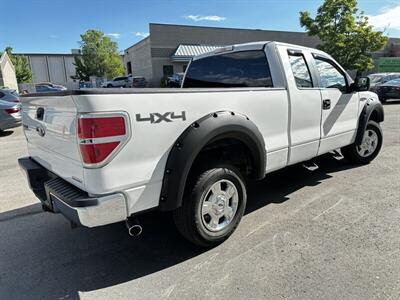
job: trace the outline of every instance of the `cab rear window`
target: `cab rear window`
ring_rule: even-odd
[[[223,88],[246,87],[273,87],[269,66],[264,51],[259,50],[255,51],[244,51],[224,54],[207,57],[198,60],[192,61],[186,74],[183,88],[212,88],[219,87]]]

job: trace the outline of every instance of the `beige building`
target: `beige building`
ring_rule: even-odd
[[[14,67],[9,57],[5,51],[1,56],[0,59],[0,86],[4,86],[18,91],[18,86]]]

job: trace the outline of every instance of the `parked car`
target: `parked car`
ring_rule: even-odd
[[[20,126],[21,124],[21,118],[20,105],[19,103],[4,101],[5,100],[0,100],[0,132],[4,130],[9,129]]]
[[[128,76],[128,87],[137,88],[145,88],[147,86],[147,82],[145,78],[146,77],[140,76]]]
[[[101,84],[101,87],[106,88],[104,87],[108,88],[123,87],[127,87],[128,83],[128,76],[119,76],[121,77],[116,77],[111,80],[112,81],[107,81]]]
[[[184,75],[184,73],[177,73],[172,75],[168,77],[167,78],[166,83],[168,87],[176,88],[180,88],[181,86]]]
[[[400,77],[396,79],[392,80],[380,85],[376,87],[376,92],[381,102],[385,102],[389,99],[400,99]]]
[[[400,78],[400,73],[374,73],[376,74],[371,74],[367,76],[370,78],[370,90],[375,92],[376,91],[376,87],[378,86],[394,79]]]
[[[59,84],[55,84],[50,82],[41,82],[36,84],[41,85],[47,85],[53,88],[56,88],[62,90],[66,90],[68,89],[64,86]]]
[[[0,100],[11,102],[20,102],[19,95],[17,91],[12,89],[0,89]]]
[[[379,154],[382,144],[382,131],[379,123],[384,119],[383,108],[376,94],[369,91],[369,77],[360,77],[355,83],[344,69],[329,55],[319,50],[277,42],[257,42],[227,47],[194,58],[189,65],[181,89],[115,89],[108,92],[100,89],[59,92],[60,102],[57,96],[22,95],[23,121],[29,156],[19,159],[19,163],[26,172],[31,187],[46,210],[62,214],[74,224],[91,228],[125,220],[130,235],[139,235],[142,229],[136,221],[137,215],[149,210],[172,211],[177,228],[186,239],[200,246],[213,246],[226,240],[236,229],[246,208],[248,179],[261,180],[268,173],[307,160],[339,148],[346,160],[352,163],[365,164],[370,162]]]
[[[61,85],[57,85],[50,83],[47,82],[43,83],[39,83],[35,85],[36,92],[41,93],[52,92],[63,91],[67,90],[67,88]]]
[[[79,88],[93,88],[93,86],[92,82],[88,81],[80,81],[79,84]]]

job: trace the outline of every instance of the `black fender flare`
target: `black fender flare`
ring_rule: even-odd
[[[253,173],[251,177],[255,179],[261,179],[265,176],[266,164],[266,151],[263,137],[257,126],[244,115],[225,111],[210,114],[203,117],[190,125],[178,138],[170,151],[166,164],[160,196],[160,201],[159,208],[163,211],[173,210],[181,206],[187,178],[194,161],[204,146],[211,142],[217,141],[224,138],[231,138],[236,139],[245,144],[248,148],[252,157],[254,168]]]
[[[359,121],[358,126],[355,142],[356,145],[360,145],[362,142],[364,134],[365,131],[369,120],[370,120],[372,114],[374,113],[374,120],[379,123],[384,121],[384,114],[383,105],[378,101],[372,101],[368,100],[365,104],[359,117]]]

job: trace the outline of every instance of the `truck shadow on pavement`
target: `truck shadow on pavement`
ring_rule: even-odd
[[[62,216],[42,212],[39,204],[35,204],[0,214],[0,237],[1,241],[0,254],[0,299],[40,298],[75,299],[80,298],[79,292],[88,292],[128,282],[173,266],[199,255],[208,250],[197,248],[184,240],[176,231],[170,214],[150,213],[143,217],[141,221],[145,232],[138,238],[129,237],[124,224],[120,223],[93,229],[81,228],[70,230],[69,225]],[[312,172],[298,165],[270,174],[263,181],[250,183],[248,204],[246,214],[272,203],[280,203],[291,200],[290,194],[306,186],[314,186],[331,177],[327,174],[355,167],[347,164],[342,160],[338,160],[330,154],[317,159],[321,168]]]

